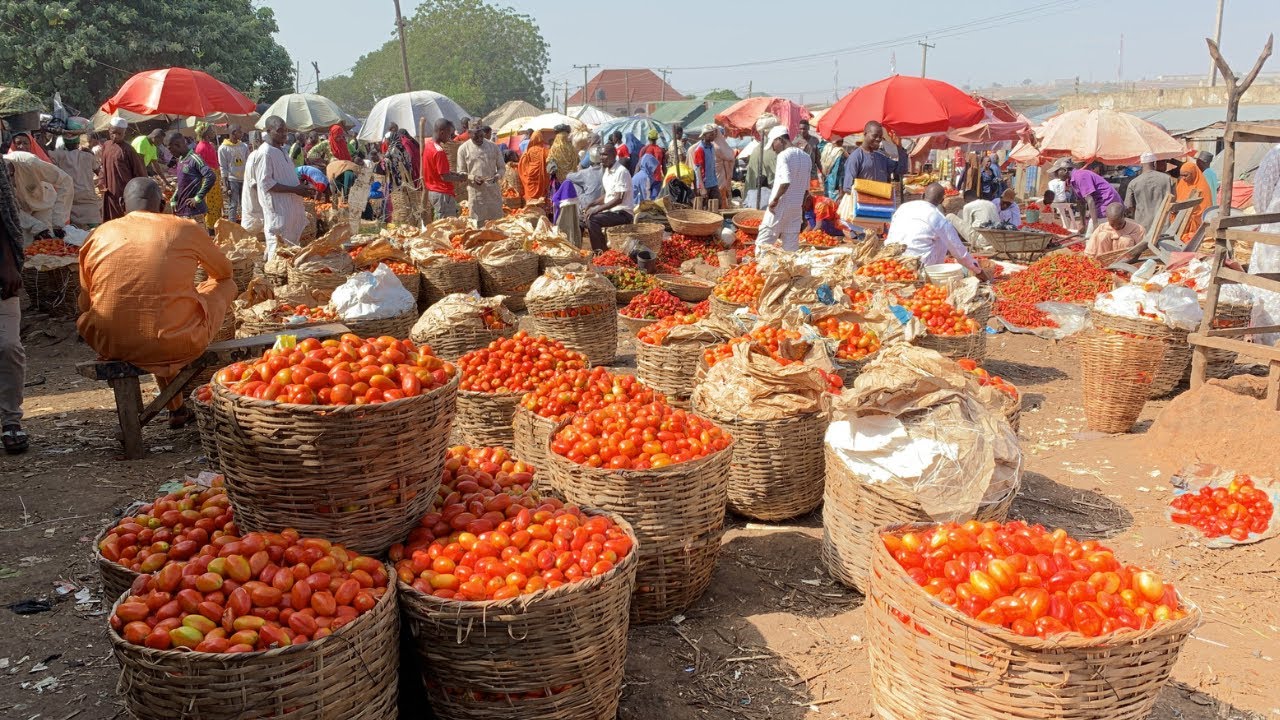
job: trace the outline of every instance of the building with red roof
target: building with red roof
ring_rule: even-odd
[[[649,112],[652,103],[686,99],[684,95],[672,87],[649,68],[633,69],[608,69],[600,71],[596,76],[588,81],[585,96],[581,89],[569,98],[568,105],[591,104],[609,113],[622,117]]]

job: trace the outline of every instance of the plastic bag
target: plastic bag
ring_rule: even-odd
[[[82,230],[73,226],[68,225],[63,228],[64,234],[63,241],[69,245],[76,247],[81,247],[90,234],[89,231]]]
[[[381,319],[399,316],[416,307],[416,298],[408,292],[400,281],[386,265],[380,263],[373,272],[359,272],[352,275],[345,283],[334,290],[330,299],[339,317],[345,321]]]
[[[1055,302],[1042,302],[1035,305],[1037,309],[1045,313],[1057,323],[1057,327],[1039,327],[1029,328],[1018,326],[999,316],[992,318],[990,324],[994,327],[1002,327],[1011,332],[1023,334],[1031,334],[1044,339],[1060,340],[1075,334],[1084,329],[1089,324],[1089,308],[1078,304]]]

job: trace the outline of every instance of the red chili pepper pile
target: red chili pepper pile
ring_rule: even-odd
[[[1024,229],[1035,230],[1050,233],[1062,237],[1068,236],[1072,234],[1071,232],[1061,225],[1053,222],[1031,222],[1022,224]]]
[[[1055,328],[1060,326],[1052,317],[1040,310],[1030,303],[1017,302],[998,299],[995,308],[995,314],[1013,325],[1024,328]]]
[[[1056,323],[1034,307],[1038,303],[1051,301],[1058,302],[1092,302],[1099,293],[1111,290],[1113,286],[1111,277],[1096,260],[1082,255],[1050,254],[1032,264],[1026,269],[994,285],[998,300],[996,313],[1010,322],[1021,327],[1055,327]]]
[[[674,233],[663,242],[659,262],[678,267],[684,262],[696,258],[700,258],[714,265],[716,253],[720,248],[719,243],[712,237],[697,237]]]
[[[659,286],[650,290],[632,299],[620,312],[625,316],[638,319],[661,319],[673,315],[688,312],[688,306],[679,298]]]
[[[609,249],[594,258],[593,264],[598,267],[623,267],[636,268],[636,262],[630,257],[616,250]]]

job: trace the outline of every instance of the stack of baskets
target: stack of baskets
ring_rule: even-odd
[[[650,250],[656,258],[661,252],[664,231],[661,225],[654,223],[637,223],[629,225],[622,225],[606,228],[605,232],[609,248],[626,253],[630,244],[633,239],[640,245]]]
[[[724,218],[720,214],[713,212],[689,209],[675,209],[667,212],[667,221],[673,232],[693,237],[717,236],[724,225]]]
[[[466,293],[478,290],[480,286],[479,264],[477,260],[458,260],[447,258],[441,258],[434,262],[418,264],[420,277],[419,306],[421,310],[437,302],[447,295],[457,293]]]
[[[1122,334],[1090,331],[1080,342],[1084,407],[1087,427],[1092,430],[1109,433],[1128,433],[1136,421],[1149,397],[1153,396],[1152,387],[1167,359],[1168,345],[1162,341],[1146,337],[1132,337]]]
[[[1160,321],[1116,316],[1093,310],[1089,315],[1094,328],[1105,333],[1127,335],[1156,341],[1164,345],[1164,352],[1158,366],[1153,365],[1154,357],[1141,362],[1142,367],[1156,367],[1149,389],[1148,398],[1155,399],[1167,395],[1182,381],[1191,359],[1192,348],[1188,342],[1188,331],[1171,328]]]
[[[553,452],[548,452],[551,486],[570,502],[615,512],[630,522],[638,542],[639,565],[631,608],[631,622],[646,623],[664,621],[692,605],[709,587],[720,548],[727,497],[729,466],[734,449],[731,445],[720,452],[692,461],[646,470],[611,470],[578,465]]]
[[[929,596],[890,555],[883,542],[874,542],[867,607],[872,704],[878,717],[905,720],[912,718],[981,718],[985,720],[1023,720],[1027,718],[1070,718],[1074,720],[1140,720],[1147,718],[1175,663],[1182,645],[1200,620],[1200,610],[1180,597],[1188,612],[1182,619],[1159,622],[1147,630],[1127,630],[1092,638],[1072,633],[1046,638],[1020,636],[1005,628],[973,619]],[[895,533],[915,526],[887,528]]]

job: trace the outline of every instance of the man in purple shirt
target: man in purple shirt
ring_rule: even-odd
[[[178,159],[174,169],[177,180],[176,189],[171,199],[174,214],[180,217],[191,219],[203,224],[207,213],[206,196],[217,180],[214,173],[199,155],[191,151],[187,139],[178,132],[173,132],[168,139],[167,146],[174,157]]]
[[[1103,218],[1107,207],[1115,203],[1121,203],[1122,199],[1116,189],[1100,175],[1086,168],[1074,169],[1071,161],[1063,159],[1055,167],[1055,175],[1059,178],[1067,181],[1078,196],[1084,199],[1088,207],[1087,217],[1095,219]]]

